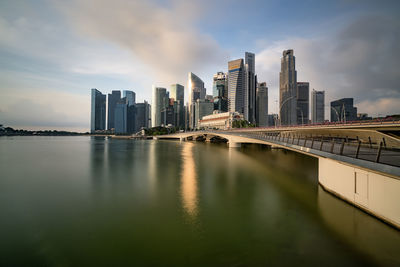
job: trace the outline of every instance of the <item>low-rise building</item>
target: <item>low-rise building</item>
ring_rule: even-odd
[[[218,111],[214,111],[214,113],[210,115],[205,116],[200,120],[199,121],[199,129],[228,129],[232,128],[232,122],[238,120],[242,120],[244,119],[243,115],[237,112],[230,112],[218,113]]]

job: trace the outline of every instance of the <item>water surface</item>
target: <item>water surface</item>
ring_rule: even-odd
[[[240,149],[229,149],[224,145],[208,144],[191,142],[114,140],[101,137],[0,137],[0,266],[164,266],[168,265],[181,266],[195,265],[204,266],[322,265],[327,266],[380,265],[400,265],[400,235],[398,231],[325,192],[317,185],[318,163],[315,159],[299,154],[252,145],[245,146]]]

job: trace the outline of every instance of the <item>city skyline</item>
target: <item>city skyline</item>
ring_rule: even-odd
[[[372,2],[329,2],[322,4],[301,6],[295,2],[290,2],[299,13],[290,18],[281,18],[277,15],[287,6],[274,1],[253,3],[258,9],[244,8],[244,4],[234,2],[227,9],[226,16],[236,14],[248,23],[233,29],[224,23],[215,24],[215,5],[225,7],[222,2],[215,3],[212,11],[208,2],[154,2],[132,3],[121,1],[112,4],[100,1],[96,2],[98,12],[105,17],[122,19],[100,21],[90,14],[90,2],[72,2],[67,4],[56,1],[34,3],[6,1],[0,4],[0,52],[2,73],[0,77],[0,121],[6,125],[31,128],[56,128],[60,127],[89,129],[90,115],[90,98],[87,93],[90,88],[96,88],[105,93],[114,89],[135,91],[138,102],[150,101],[152,84],[163,87],[178,83],[186,85],[187,72],[196,73],[204,82],[209,95],[212,91],[213,75],[219,71],[226,71],[227,61],[242,57],[247,50],[253,52],[257,58],[255,67],[258,80],[267,82],[269,89],[269,113],[277,113],[278,86],[281,52],[287,49],[293,49],[296,57],[297,80],[310,82],[309,90],[325,91],[325,106],[328,107],[330,102],[342,98],[353,98],[359,111],[372,116],[399,113],[400,101],[397,70],[400,64],[392,53],[399,45],[399,20],[395,14],[399,4],[394,1],[385,1],[379,4]],[[139,20],[140,15],[151,11],[155,15],[148,21]],[[115,33],[102,28],[105,23],[110,23]],[[157,44],[148,43],[150,36],[156,36]],[[136,35],[135,39],[126,40],[121,36]],[[150,29],[148,34],[139,29],[144,25]],[[330,118],[330,109],[325,109],[325,119]],[[201,45],[193,41],[200,37],[203,41]],[[299,17],[303,19],[301,25],[295,22]],[[155,48],[159,50],[153,55],[148,54]],[[171,22],[165,19],[174,16]],[[259,12],[267,16],[256,16]],[[304,18],[307,13],[312,19]],[[166,44],[180,44],[175,47]]]

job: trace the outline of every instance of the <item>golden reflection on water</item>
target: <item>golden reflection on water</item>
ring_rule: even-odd
[[[197,214],[198,203],[197,202],[197,180],[195,166],[195,162],[193,156],[193,144],[189,142],[185,142],[182,151],[182,159],[183,165],[182,163],[181,180],[181,191],[182,203],[183,207],[187,214],[191,217],[195,217]]]

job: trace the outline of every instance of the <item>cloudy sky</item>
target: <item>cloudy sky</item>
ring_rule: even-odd
[[[264,0],[260,1],[210,0],[189,1],[181,0],[140,1],[124,0],[41,0],[29,1],[1,0],[0,5],[0,124],[35,129],[55,129],[88,130],[90,120],[90,88],[97,88],[106,94],[115,89],[126,89],[136,91],[138,103],[144,100],[151,101],[151,84],[168,88],[173,83],[187,84],[187,72],[192,71],[204,80],[208,93],[212,94],[212,75],[218,71],[226,71],[228,60],[244,57],[246,51],[256,53],[256,71],[260,81],[266,81],[269,88],[269,113],[277,113],[278,88],[281,54],[284,49],[294,49],[298,81],[309,81],[311,88],[326,91],[326,106],[334,99],[353,96],[358,110],[374,116],[378,115],[400,113],[400,5],[400,1],[339,0],[335,1],[300,1]],[[327,119],[330,112],[326,109]]]

